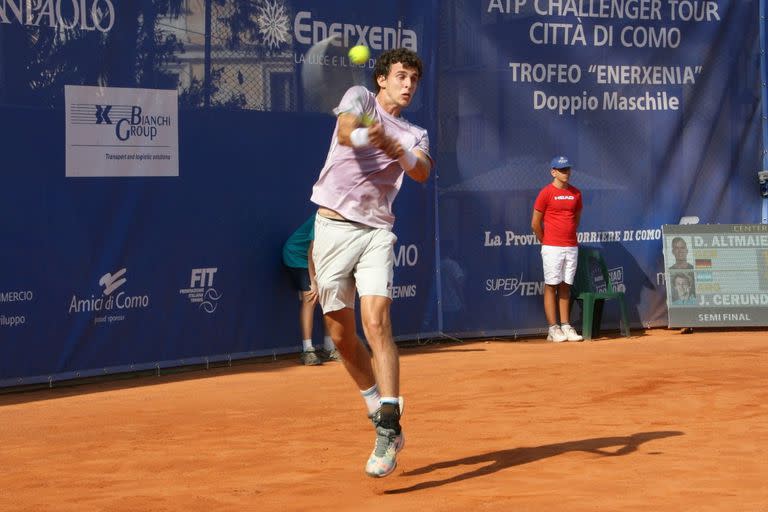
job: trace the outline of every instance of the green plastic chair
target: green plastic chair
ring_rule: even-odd
[[[604,258],[599,248],[579,247],[578,265],[572,292],[573,299],[581,301],[583,322],[582,334],[585,339],[590,339],[599,336],[602,317],[603,305],[605,300],[618,299],[621,316],[621,331],[624,336],[630,336],[627,310],[624,292],[617,291],[610,278]]]

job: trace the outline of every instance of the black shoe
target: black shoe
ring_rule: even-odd
[[[302,352],[300,356],[300,360],[304,365],[309,366],[322,365],[323,361],[318,357],[314,350],[306,351]]]
[[[339,362],[342,360],[339,350],[335,348],[330,351],[323,349],[320,350],[320,357],[326,362],[334,361]]]
[[[368,415],[368,419],[373,423],[374,428],[378,427],[381,417],[381,407],[373,413]],[[398,422],[404,411],[404,400],[402,396],[398,396],[398,405],[396,409],[397,413]]]

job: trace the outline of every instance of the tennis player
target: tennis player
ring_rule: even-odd
[[[337,120],[326,161],[314,186],[311,201],[318,205],[313,252],[320,303],[327,321],[328,330],[347,370],[359,388],[376,429],[375,447],[366,464],[365,472],[372,477],[384,477],[395,471],[397,453],[404,447],[404,437],[400,423],[401,405],[399,398],[399,355],[393,339],[390,314],[396,237],[392,232],[394,220],[392,205],[405,175],[421,184],[428,180],[433,164],[427,131],[407,121],[400,113],[412,102],[422,75],[422,62],[415,52],[405,49],[393,49],[380,54],[373,71],[375,93],[357,85],[347,90],[335,111]],[[360,298],[360,316],[370,352],[358,337],[354,312],[356,291]]]

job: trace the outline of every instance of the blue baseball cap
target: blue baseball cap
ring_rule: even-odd
[[[551,164],[551,168],[555,169],[559,169],[570,168],[572,167],[570,160],[565,156],[557,156],[552,159]]]

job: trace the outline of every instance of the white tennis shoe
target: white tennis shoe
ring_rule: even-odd
[[[558,342],[563,342],[568,340],[568,338],[557,324],[552,326],[550,326],[547,338],[547,341]]]
[[[565,324],[560,327],[562,332],[566,337],[567,341],[583,341],[583,337],[577,333],[577,332],[570,324]]]

